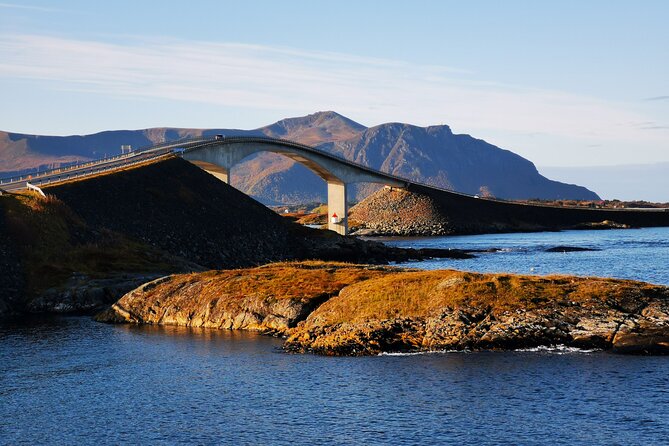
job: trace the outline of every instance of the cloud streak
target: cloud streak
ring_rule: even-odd
[[[28,5],[24,5],[9,3],[0,3],[0,8],[13,9],[18,9],[35,11],[48,12],[53,12],[58,10],[56,9],[43,7]]]
[[[599,141],[610,138],[633,140],[652,137],[634,124],[648,119],[618,105],[593,98],[560,92],[469,80],[466,72],[449,67],[408,64],[402,61],[359,57],[345,54],[304,51],[297,49],[233,43],[198,42],[179,40],[137,40],[121,44],[69,39],[38,35],[0,35],[0,79],[28,79],[45,84],[52,88],[122,98],[149,98],[265,110],[279,110],[283,113],[302,113],[325,109],[333,109],[370,123],[397,120],[423,125],[446,122],[458,129],[487,129],[525,134],[529,128],[536,133]]]
[[[659,96],[651,97],[644,99],[647,101],[669,101],[669,95],[662,95],[664,96]]]

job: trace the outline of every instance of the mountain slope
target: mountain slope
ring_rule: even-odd
[[[328,142],[348,139],[358,135],[366,129],[366,127],[332,111],[320,112],[303,117],[283,119],[274,124],[258,129],[268,136],[298,141],[304,144],[311,145],[316,145]]]
[[[559,198],[598,199],[597,195],[582,187],[552,181],[540,175],[533,163],[518,155],[467,135],[455,135],[448,126],[433,126],[424,128],[400,123],[390,123],[370,128],[358,136],[347,140],[321,145],[322,149],[368,166],[419,182],[470,194],[490,195],[510,199],[555,197]]]
[[[229,135],[263,135],[297,141],[374,168],[419,182],[472,194],[490,195],[502,198],[583,199],[598,199],[596,194],[582,187],[552,181],[542,176],[531,162],[511,152],[470,136],[453,134],[448,126],[419,127],[400,123],[389,123],[369,128],[329,110],[302,117],[284,119],[274,124],[254,130],[158,128],[132,131],[109,131],[92,135],[59,137],[0,133],[0,174],[51,163],[60,163],[78,159],[94,158],[117,153],[121,144],[129,144],[139,147],[167,140],[173,140],[189,136],[212,135],[218,133]],[[322,180],[306,168],[280,155],[269,153],[261,153],[251,157],[233,168],[231,178],[234,186],[266,203],[289,203],[325,200],[326,187]],[[359,200],[378,188],[378,185],[352,185],[349,198]]]

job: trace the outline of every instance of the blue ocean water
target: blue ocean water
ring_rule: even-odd
[[[287,354],[279,351],[280,340],[253,334],[179,328],[134,327],[102,325],[82,317],[66,317],[16,324],[0,328],[0,444],[27,444],[289,444],[566,444],[666,444],[669,430],[669,357],[624,357],[605,353],[533,352],[455,353],[357,358],[337,358]]]
[[[476,258],[465,260],[436,259],[418,262],[408,262],[400,265],[424,269],[439,269],[448,268],[484,272],[512,272],[522,274],[570,274],[584,276],[616,277],[669,285],[669,228],[642,228],[644,229],[571,231],[512,234],[492,234],[469,236],[402,238],[388,238],[378,239],[391,246],[472,249],[484,250],[497,247],[497,252],[475,253]],[[551,247],[566,246],[596,249],[596,251],[566,252],[545,252]]]
[[[333,444],[574,445],[656,445],[669,443],[669,357],[635,357],[561,349],[507,352],[449,353],[343,358],[288,354],[280,350],[282,340],[249,333],[167,327],[114,326],[96,323],[86,317],[44,317],[0,325],[0,444],[230,444],[234,445]],[[626,277],[669,284],[667,230],[637,230],[520,234],[402,240],[388,242],[405,246],[498,247],[504,250],[464,261],[444,260],[412,263],[424,268],[449,267],[475,270],[556,273]],[[544,253],[545,248],[558,245],[597,247],[602,251],[570,253]]]

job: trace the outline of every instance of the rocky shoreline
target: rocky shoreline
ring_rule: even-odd
[[[556,276],[541,277],[504,274],[480,274],[448,270],[422,271],[388,267],[326,262],[275,263],[256,268],[168,276],[146,284],[127,294],[109,309],[96,316],[101,322],[169,325],[252,330],[286,337],[285,350],[293,352],[333,355],[374,355],[386,352],[414,352],[444,350],[501,350],[560,345],[608,350],[619,353],[644,354],[669,354],[669,287],[626,280]]]

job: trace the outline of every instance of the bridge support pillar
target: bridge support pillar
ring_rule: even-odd
[[[207,172],[209,173],[221,181],[229,185],[230,183],[230,173],[229,169],[224,169],[219,167],[215,170],[208,170]]]
[[[347,185],[344,183],[337,183],[328,181],[328,229],[336,232],[342,235],[348,235],[348,218],[347,220],[348,211],[346,199],[346,195]]]

